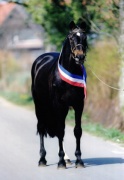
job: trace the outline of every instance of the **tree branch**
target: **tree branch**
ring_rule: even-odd
[[[8,1],[8,3],[13,3],[23,6],[27,8],[29,5],[25,3],[17,1]]]

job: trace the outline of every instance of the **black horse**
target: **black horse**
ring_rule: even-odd
[[[70,30],[68,35],[63,44],[62,48],[61,53],[54,53],[52,52],[43,54],[36,59],[33,64],[31,73],[32,75],[32,94],[35,106],[35,110],[38,121],[37,128],[38,132],[40,136],[40,153],[41,157],[39,161],[39,166],[46,165],[46,158],[45,160],[46,153],[44,145],[44,136],[47,136],[48,133],[51,138],[57,136],[59,141],[59,158],[58,167],[66,167],[66,163],[64,159],[65,154],[63,148],[63,142],[65,127],[65,119],[68,112],[70,106],[74,108],[75,114],[75,123],[74,134],[76,138],[76,148],[75,155],[77,158],[75,163],[76,167],[80,166],[84,167],[83,161],[81,160],[80,139],[82,135],[81,120],[84,104],[84,99],[86,95],[86,83],[85,85],[86,77],[86,72],[83,64],[85,60],[86,53],[87,47],[87,37],[85,32],[86,24],[82,22],[78,27],[73,21],[69,24]]]

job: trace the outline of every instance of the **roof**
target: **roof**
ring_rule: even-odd
[[[36,48],[39,49],[37,48],[41,49],[43,46],[43,41],[40,39],[30,39],[28,40],[24,40],[18,41],[17,39],[17,42],[15,42],[11,43],[11,41],[8,45],[8,48],[11,49],[32,49]]]
[[[2,24],[7,18],[16,5],[13,3],[8,3],[4,1],[0,2],[0,25],[2,25]]]

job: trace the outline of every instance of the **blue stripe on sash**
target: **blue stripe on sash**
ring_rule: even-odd
[[[65,69],[59,64],[59,68],[66,74],[71,77],[77,79],[81,79],[82,81],[83,77],[83,76],[73,74],[69,72]],[[85,78],[85,82],[86,80],[86,71],[84,66],[82,66],[83,74]]]

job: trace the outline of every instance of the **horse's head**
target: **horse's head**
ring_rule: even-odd
[[[72,57],[73,57],[77,65],[78,64],[83,64],[85,60],[87,47],[87,37],[85,32],[86,28],[86,23],[83,22],[79,25],[81,26],[74,25],[76,24],[72,21],[69,26],[70,28],[70,32],[68,36],[69,42],[70,44]]]

